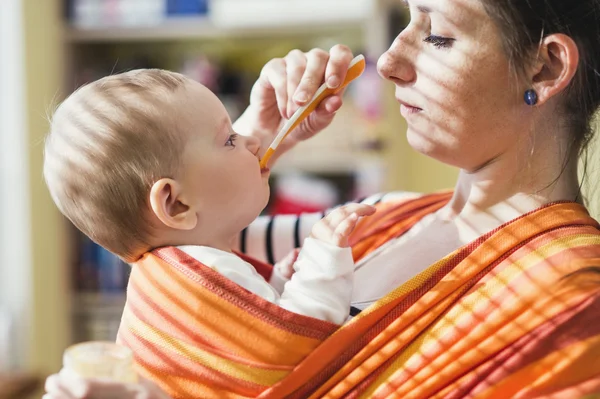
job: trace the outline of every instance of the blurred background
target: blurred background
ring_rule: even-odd
[[[225,103],[233,120],[246,106],[250,89],[265,61],[283,56],[292,49],[328,48],[342,42],[369,59],[366,72],[347,92],[345,104],[329,131],[301,145],[281,160],[272,173],[273,196],[266,213],[280,213],[320,210],[341,202],[386,190],[433,191],[451,187],[458,172],[409,150],[404,134],[405,127],[393,95],[393,86],[378,77],[375,62],[408,20],[397,0],[0,0],[0,247],[0,384],[26,386],[27,376],[41,377],[60,369],[63,350],[72,343],[87,340],[114,340],[120,319],[129,267],[82,236],[56,211],[42,179],[43,140],[48,128],[48,116],[62,99],[78,86],[103,76],[136,68],[164,68],[183,73],[210,87]]]

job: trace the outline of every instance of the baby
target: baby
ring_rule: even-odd
[[[223,105],[212,92],[200,84],[179,74],[161,70],[136,70],[100,79],[77,90],[59,106],[53,117],[45,148],[44,175],[51,194],[60,211],[91,239],[129,263],[135,263],[145,254],[159,247],[175,247],[253,293],[290,311],[341,325],[348,316],[353,283],[354,264],[347,240],[359,217],[373,214],[374,208],[368,205],[350,204],[336,209],[315,225],[292,268],[276,267],[268,282],[249,264],[232,252],[236,238],[266,207],[269,196],[269,169],[261,170],[259,163],[260,142],[256,138],[237,135]]]

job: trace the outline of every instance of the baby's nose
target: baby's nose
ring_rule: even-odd
[[[246,136],[246,143],[248,150],[252,152],[253,154],[257,154],[260,149],[260,141],[258,138],[251,136]]]

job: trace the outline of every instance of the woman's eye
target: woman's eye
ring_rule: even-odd
[[[456,39],[438,36],[434,35],[430,35],[423,40],[424,42],[432,44],[437,48],[450,48],[455,40]]]
[[[227,140],[225,144],[227,146],[235,147],[235,141],[237,138],[238,134],[231,134]]]

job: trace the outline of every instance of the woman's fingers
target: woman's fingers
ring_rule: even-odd
[[[272,59],[264,66],[258,79],[251,90],[249,106],[233,127],[242,134],[255,135],[260,138],[264,149],[268,147],[284,122],[290,118],[297,109],[311,99],[323,82],[329,81],[329,84],[338,85],[337,81],[342,82],[346,76],[348,67],[353,57],[349,48],[343,45],[335,45],[329,52],[316,48],[306,53],[293,49],[283,58]],[[272,158],[271,162],[301,141],[311,138],[329,125],[342,104],[342,91],[327,98],[295,129],[291,133],[289,137],[280,144],[276,155]]]
[[[329,58],[329,54],[325,51],[321,49],[311,49],[306,55],[307,61],[305,70],[299,85],[296,90],[293,97],[296,104],[303,105],[309,101],[323,82],[326,68]]]
[[[63,369],[60,373],[48,377],[45,384],[46,396],[43,398],[50,399],[101,399],[105,398],[120,399],[170,399],[157,385],[147,380],[141,379],[140,384],[130,383],[121,383],[107,379],[97,378],[81,378],[74,375]]]
[[[285,58],[287,77],[287,96],[288,100],[287,104],[286,113],[282,114],[286,119],[290,118],[298,107],[294,102],[293,99],[294,94],[299,85],[307,67],[307,59],[305,54],[299,50],[291,50]]]
[[[269,106],[272,104],[265,104],[265,102],[269,102],[270,92],[274,93],[277,107],[281,115],[286,115],[288,103],[287,70],[285,59],[277,58],[269,61],[263,68],[257,83],[262,90],[253,91],[254,97],[250,100],[259,102],[261,106]]]
[[[328,87],[333,89],[339,87],[345,78],[349,66],[353,58],[352,52],[346,45],[337,44],[331,48],[329,54],[329,58],[326,69],[325,76],[325,81]]]
[[[343,93],[345,89],[336,94],[331,96],[323,100],[317,109],[315,113],[322,114],[332,114],[338,111],[342,105],[342,99]]]
[[[58,374],[54,374],[47,378],[46,379],[46,383],[44,384],[44,388],[47,393],[43,398],[46,399],[46,397],[54,399],[76,399],[77,397],[70,392],[69,385],[63,383],[62,378]]]

